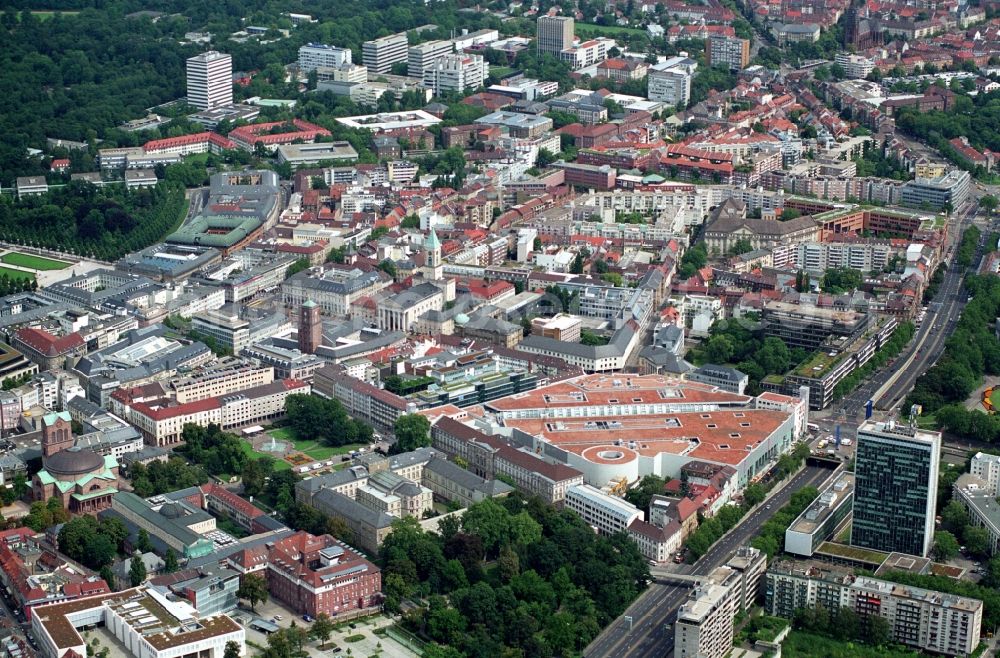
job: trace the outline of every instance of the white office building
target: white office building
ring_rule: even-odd
[[[451,41],[436,40],[427,42],[409,47],[407,62],[407,76],[415,78],[423,78],[426,71],[431,68],[437,59],[445,55],[452,53],[454,49]]]
[[[202,110],[233,104],[232,73],[232,59],[230,55],[213,51],[209,51],[189,58],[186,65],[187,87],[187,98],[190,105]]]
[[[392,35],[369,41],[364,42],[362,47],[363,63],[368,69],[370,73],[389,73],[394,63],[407,61],[408,52],[408,43],[406,35],[401,33]]]
[[[437,59],[424,71],[423,84],[426,88],[431,89],[436,96],[449,92],[461,92],[467,89],[476,89],[482,86],[489,73],[489,66],[482,56],[477,55],[456,54],[442,56]]]
[[[301,73],[307,73],[321,67],[338,68],[352,63],[352,54],[350,49],[337,47],[324,44],[310,43],[299,48],[298,62]]]
[[[243,656],[246,650],[244,629],[227,615],[201,616],[187,601],[171,599],[156,590],[142,587],[113,593],[35,607],[32,611],[31,627],[39,646],[39,654],[44,658],[58,658],[67,654],[85,657],[95,655],[81,632],[98,627],[118,641],[117,654],[139,658],[179,658],[191,656],[202,658],[223,658],[227,643],[234,642]]]
[[[638,518],[642,519],[642,512],[633,505],[621,499],[604,493],[593,486],[583,484],[567,488],[565,503],[566,507],[576,512],[589,525],[597,529],[600,533],[609,535],[619,532],[625,532],[631,523]]]

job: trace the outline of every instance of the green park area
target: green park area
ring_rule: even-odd
[[[267,433],[276,440],[290,442],[294,447],[295,451],[303,453],[317,461],[329,460],[333,457],[347,454],[364,446],[364,444],[351,444],[340,446],[330,446],[314,439],[301,440],[296,438],[292,430],[286,427],[269,429]],[[282,465],[288,463],[282,461]]]
[[[575,28],[576,34],[583,36],[617,36],[640,35],[646,35],[645,31],[641,29],[616,26],[607,26],[592,24],[576,23]]]
[[[0,257],[0,261],[12,265],[41,271],[60,270],[69,267],[71,263],[18,252],[9,252]]]
[[[19,279],[30,280],[35,278],[33,273],[4,267],[0,267],[0,275],[5,275],[11,279]]]

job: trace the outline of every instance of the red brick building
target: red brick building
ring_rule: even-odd
[[[352,611],[377,606],[381,601],[381,575],[378,567],[329,535],[316,536],[300,531],[269,546],[267,558],[267,576],[270,595],[300,613],[315,616],[324,612],[332,617]]]

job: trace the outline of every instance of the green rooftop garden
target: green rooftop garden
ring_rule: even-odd
[[[830,356],[828,352],[819,351],[801,364],[795,369],[794,374],[803,377],[821,378],[835,365],[845,357],[846,353],[840,353]]]
[[[887,553],[859,547],[829,542],[824,542],[819,547],[817,552],[836,557],[867,562],[873,564],[880,564],[885,561],[888,555]]]

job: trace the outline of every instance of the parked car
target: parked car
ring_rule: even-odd
[[[302,620],[308,623],[310,623],[314,621],[313,617],[307,614],[303,614],[302,616]]]

